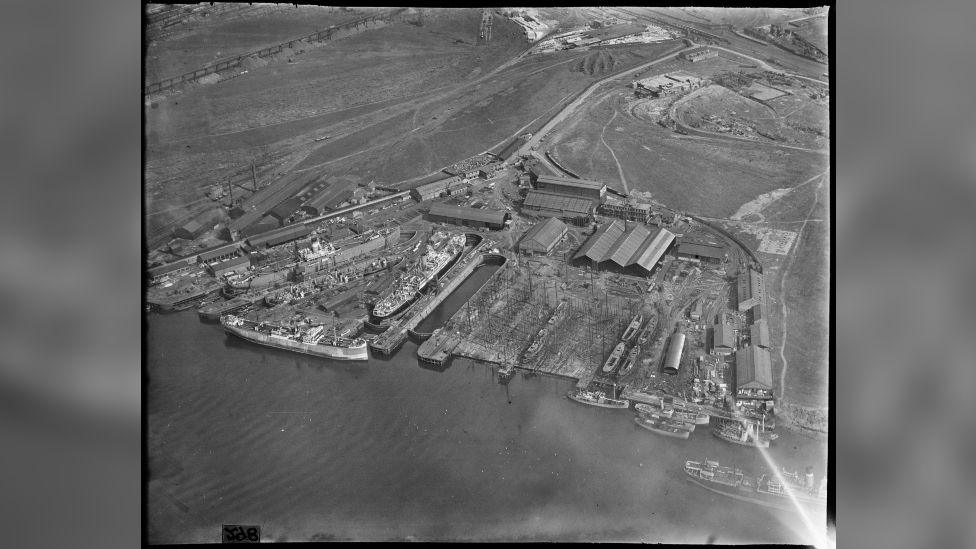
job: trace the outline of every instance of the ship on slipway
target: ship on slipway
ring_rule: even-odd
[[[711,491],[737,499],[751,502],[769,507],[796,510],[795,501],[815,510],[825,508],[827,501],[827,477],[823,477],[819,486],[815,483],[811,467],[801,476],[798,472],[782,469],[780,475],[763,474],[757,477],[746,475],[740,469],[720,465],[718,461],[706,459],[700,462],[689,460],[685,462],[685,471],[692,482]]]
[[[322,325],[302,327],[287,327],[261,322],[256,322],[232,315],[221,316],[220,321],[226,332],[252,342],[271,347],[339,360],[368,360],[367,344],[364,339],[342,337],[336,334],[334,325],[331,333]]]
[[[460,255],[464,248],[465,238],[463,234],[451,234],[443,232],[436,232],[431,238],[427,249],[414,268],[400,276],[383,294],[378,301],[373,311],[373,316],[379,319],[387,318],[399,312],[417,296],[421,289],[437,276]]]

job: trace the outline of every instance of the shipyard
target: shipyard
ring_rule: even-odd
[[[826,358],[820,313],[825,267],[818,254],[824,250],[824,189],[829,186],[826,123],[825,53],[807,33],[777,30],[796,10],[771,10],[763,15],[794,49],[755,42],[772,28],[754,25],[743,36],[735,21],[702,11],[601,8],[410,9],[258,5],[238,11],[201,5],[191,10],[149,9],[145,98],[147,115],[145,313],[147,319],[180,318],[228,339],[213,355],[233,351],[263,364],[271,357],[317,368],[391,368],[406,361],[427,372],[445,372],[459,363],[478,365],[498,390],[539,377],[553,379],[567,405],[626,426],[635,440],[676,449],[716,445],[741,458],[747,471],[696,454],[664,465],[700,492],[730,496],[724,504],[783,509],[792,500],[805,520],[827,506],[826,464],[791,462],[803,475],[771,461],[782,439],[806,438],[821,444],[826,440]],[[402,75],[440,70],[383,60],[382,67],[405,82],[403,91],[334,59],[359,47],[369,56],[373,36],[439,52],[460,48],[471,68],[460,78],[446,72],[426,86]],[[200,62],[160,48],[209,25],[231,25],[238,18],[260,20],[280,34],[280,45],[228,46],[199,76],[167,77]],[[286,89],[275,101],[255,96],[276,78],[318,78],[301,64],[338,67],[363,88],[313,109],[305,92]],[[223,112],[224,121],[200,122],[201,109],[223,93],[253,112],[253,123]],[[372,386],[344,388],[368,396]]]

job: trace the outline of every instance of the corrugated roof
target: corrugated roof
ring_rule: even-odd
[[[550,218],[545,221],[533,225],[523,236],[521,242],[533,241],[543,248],[548,248],[558,240],[564,234],[567,229],[566,225],[561,221],[555,218]]]
[[[606,184],[604,183],[590,180],[570,178],[566,177],[545,175],[539,175],[537,179],[537,184],[552,184],[598,190],[603,188]]]
[[[497,224],[500,225],[504,224],[506,212],[500,210],[468,208],[466,207],[452,206],[440,203],[435,203],[430,208],[429,215],[443,217]]]
[[[683,242],[679,245],[678,252],[681,254],[715,258],[720,259],[725,256],[725,250],[723,247],[711,244],[695,242]]]
[[[298,197],[292,197],[279,204],[268,213],[280,219],[286,219],[298,210],[304,200]]]
[[[764,347],[768,347],[770,343],[770,337],[768,325],[765,319],[756,322],[750,326],[750,333],[752,344]]]
[[[630,231],[616,242],[609,255],[609,259],[623,267],[633,264],[637,257],[639,250],[651,234],[650,230],[645,225],[637,225]]]
[[[714,330],[713,347],[726,347],[730,349],[734,347],[734,336],[732,327],[725,324],[716,324]]]
[[[232,258],[222,262],[215,264],[213,267],[214,270],[221,270],[238,266],[246,263],[250,263],[250,259],[248,255],[244,255],[238,257]]]
[[[542,191],[533,190],[528,192],[522,207],[530,208],[560,210],[569,213],[582,215],[590,213],[593,207],[593,201],[589,199],[576,196],[570,196]]]
[[[179,260],[166,264],[158,266],[148,269],[148,273],[153,277],[157,277],[189,266],[187,259],[179,259]]]
[[[769,351],[753,345],[735,352],[737,388],[742,389],[772,389],[772,377]]]
[[[223,245],[213,249],[202,252],[198,255],[198,262],[206,262],[218,257],[220,257],[232,253],[236,253],[239,248],[238,244],[234,243]]]
[[[652,238],[645,240],[645,244],[638,252],[628,265],[636,263],[646,270],[651,271],[674,240],[676,235],[665,229],[659,228]]]
[[[574,260],[585,256],[594,261],[601,262],[607,259],[610,250],[614,243],[623,235],[625,230],[624,223],[618,220],[614,221],[601,227],[597,232],[588,239],[575,255]]]

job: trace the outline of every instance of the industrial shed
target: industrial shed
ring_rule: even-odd
[[[258,222],[251,224],[239,232],[240,236],[250,239],[250,237],[273,231],[279,228],[280,226],[278,222],[272,218],[264,218]]]
[[[680,362],[686,335],[680,331],[676,331],[672,336],[663,367],[664,372],[673,375],[677,374],[680,367]]]
[[[578,226],[582,226],[589,223],[594,211],[594,200],[578,196],[570,196],[544,191],[534,191],[528,192],[522,206],[523,211],[539,215],[559,218]]]
[[[509,213],[498,210],[469,208],[436,203],[431,206],[427,216],[433,221],[442,221],[466,226],[483,227],[494,229],[503,229]]]
[[[699,242],[681,242],[677,252],[679,257],[709,262],[721,262],[726,256],[725,248],[717,245]]]
[[[248,238],[247,243],[253,248],[258,248],[264,246],[271,247],[302,238],[311,233],[311,229],[303,224],[296,224],[280,229],[262,234],[254,237]]]
[[[724,323],[714,325],[713,336],[713,353],[720,355],[731,355],[735,347],[735,339],[732,326]]]
[[[192,240],[204,233],[205,227],[199,222],[195,220],[192,220],[182,226],[174,230],[173,237],[180,238],[187,240]]]
[[[303,200],[298,197],[292,197],[273,208],[268,215],[278,220],[279,224],[281,224],[296,212],[302,204]]]
[[[469,184],[464,181],[461,176],[453,176],[422,185],[410,190],[411,197],[419,202],[434,199],[440,197],[459,194],[469,188]]]
[[[739,350],[735,353],[736,373],[736,396],[741,399],[772,399],[772,379],[770,355],[768,350],[753,345]]]
[[[738,307],[740,312],[744,312],[757,304],[763,304],[765,300],[764,278],[762,273],[750,267],[738,275]]]
[[[208,265],[207,268],[215,278],[231,271],[235,271],[250,266],[250,258],[247,254],[218,263]]]
[[[674,233],[661,228],[652,229],[642,224],[637,225],[628,231],[623,221],[616,220],[600,228],[575,254],[574,259],[587,258],[595,265],[608,261],[624,269],[635,265],[650,273],[675,239]]]
[[[198,254],[197,261],[201,263],[208,263],[217,260],[227,259],[236,255],[239,250],[239,246],[235,243],[230,243],[219,247],[204,251]]]
[[[187,271],[192,267],[192,263],[189,259],[185,258],[173,262],[148,269],[147,273],[150,280],[150,284],[157,284],[167,275],[179,274]]]
[[[555,192],[562,194],[583,196],[597,200],[601,200],[605,197],[607,188],[606,184],[600,182],[588,180],[546,175],[539,175],[535,182],[537,189]]]
[[[524,253],[545,254],[549,254],[562,238],[567,234],[568,230],[567,226],[562,222],[555,218],[550,218],[545,221],[533,225],[523,236],[518,245],[518,250]]]
[[[770,335],[767,321],[764,319],[754,323],[750,327],[750,339],[752,345],[768,349],[770,345]]]

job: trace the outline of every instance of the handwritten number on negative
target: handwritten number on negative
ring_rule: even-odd
[[[230,525],[223,525],[222,530],[222,543],[255,543],[260,542],[260,526]]]

